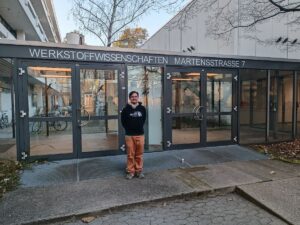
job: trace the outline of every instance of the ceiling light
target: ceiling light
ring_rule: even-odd
[[[65,75],[40,75],[41,77],[50,78],[71,78],[71,76]]]
[[[212,77],[220,75],[220,73],[207,73],[208,78],[209,77]],[[221,75],[222,75],[222,74],[221,73]]]
[[[200,73],[187,73],[184,75],[189,76],[200,76]]]
[[[191,81],[194,79],[190,78],[172,78],[172,80],[179,81]]]
[[[73,70],[70,68],[60,68],[44,67],[29,67],[29,69],[36,71],[50,71],[65,72],[70,72]]]

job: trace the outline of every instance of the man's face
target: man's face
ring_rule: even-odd
[[[139,96],[135,93],[133,93],[130,97],[129,99],[131,104],[137,104],[139,99]]]

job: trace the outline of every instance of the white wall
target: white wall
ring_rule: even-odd
[[[190,20],[188,24],[182,30],[172,21],[176,21],[178,16],[174,17],[174,19],[168,24],[162,28],[143,45],[142,48],[145,49],[162,50],[183,52],[181,51],[191,46],[195,46],[197,53],[216,54],[231,54],[234,49],[233,42],[227,43],[221,40],[214,40],[206,36],[205,25],[206,14],[200,13],[202,14],[197,14],[197,16]]]
[[[290,44],[277,44],[275,41],[280,37],[288,37],[291,41],[299,37],[300,37],[300,29],[296,29],[291,25],[286,25],[287,22],[292,20],[293,15],[286,15],[280,18],[274,18],[262,24],[256,26],[256,31],[249,33],[242,29],[237,29],[233,32],[232,37],[229,42],[222,39],[214,40],[213,38],[206,35],[207,26],[205,23],[210,12],[200,12],[193,18],[188,21],[183,31],[179,30],[178,26],[174,26],[174,21],[176,21],[178,15],[174,17],[171,21],[162,28],[147,41],[141,48],[146,49],[173,51],[181,52],[188,47],[195,46],[196,50],[194,53],[205,54],[230,55],[266,57],[285,58],[289,58],[300,59],[300,46],[298,45],[291,46]],[[169,29],[171,23],[173,27]],[[248,37],[250,33],[251,38]]]
[[[12,119],[12,110],[11,97],[11,93],[3,92],[1,92],[0,95],[0,103],[1,103],[0,107],[0,111],[5,111],[7,114],[10,122]]]

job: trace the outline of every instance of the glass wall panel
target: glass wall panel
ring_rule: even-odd
[[[132,91],[138,91],[140,95],[140,100],[145,107],[147,111],[147,119],[146,123],[144,127],[145,131],[145,150],[151,151],[158,150],[162,150],[162,136],[163,138],[162,129],[162,78],[163,70],[161,67],[147,66],[127,66],[128,74],[128,93]]]
[[[173,117],[172,120],[172,144],[176,145],[177,144],[189,144],[200,143],[200,121],[195,119],[193,116],[187,116],[185,117]]]
[[[90,152],[110,150],[118,150],[118,84],[118,70],[110,69],[80,69],[81,112],[82,122],[81,122],[84,126],[81,127],[82,137],[82,152]],[[96,120],[94,116],[102,116],[101,120]],[[116,118],[108,118],[108,116],[112,116]],[[92,120],[87,121],[88,117]]]
[[[82,152],[87,152],[109,150],[114,150],[118,149],[118,119],[112,119],[110,120],[92,120],[87,123],[87,125],[82,127]]]
[[[297,120],[296,125],[297,130],[296,131],[297,137],[300,137],[300,71],[297,71],[297,92],[296,99],[297,97],[296,108],[296,116]]]
[[[62,121],[40,121],[36,122],[29,122],[30,142],[30,156],[50,155],[68,153],[72,153],[73,151],[72,122]]]
[[[265,142],[266,130],[266,124],[267,88],[267,70],[241,69],[240,72],[240,122],[240,143],[244,144],[247,143],[261,143]]]
[[[231,132],[231,120],[232,115],[231,114],[233,109],[232,102],[233,99],[232,94],[232,83],[233,75],[230,73],[207,73],[207,112],[208,114],[206,123],[207,125],[207,129],[206,138],[207,142],[231,141],[232,137]]]
[[[16,146],[15,133],[14,112],[14,94],[12,79],[12,74],[13,64],[11,59],[0,58],[0,158],[4,158],[9,159],[16,160]]]
[[[29,128],[30,138],[30,156],[51,155],[73,153],[72,122],[72,81],[71,76],[72,72],[71,68],[31,66],[27,67],[28,77],[27,85],[28,97]]]
[[[211,113],[218,112],[231,112],[232,110],[232,74],[212,73],[207,73],[207,111],[208,113],[213,112]]]
[[[72,107],[71,80],[71,68],[63,68],[41,67],[27,67],[28,75],[28,99],[29,117],[71,117]]]
[[[226,141],[230,141],[232,136],[231,133],[232,133],[231,128],[231,115],[214,115],[212,116],[207,116],[207,141],[209,142]]]
[[[85,109],[91,116],[109,116],[118,115],[118,70],[113,70],[81,69],[80,72],[81,97],[81,107]],[[84,111],[82,111],[82,117],[83,115]]]
[[[175,113],[193,113],[196,107],[200,105],[200,73],[192,72],[173,72],[172,75],[172,112]]]
[[[271,71],[270,90],[270,104],[269,108],[270,114],[270,133],[268,138],[270,142],[277,141],[287,140],[292,138],[292,126],[293,94],[293,71]]]

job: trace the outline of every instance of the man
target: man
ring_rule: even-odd
[[[135,176],[139,178],[144,178],[144,174],[142,173],[143,169],[143,163],[144,141],[144,131],[143,127],[146,119],[146,110],[142,103],[138,101],[139,99],[139,94],[136,90],[129,93],[129,102],[122,111],[121,116],[121,121],[123,126],[125,130],[125,140],[127,152],[127,169],[126,167],[127,173],[126,178],[131,179]]]

